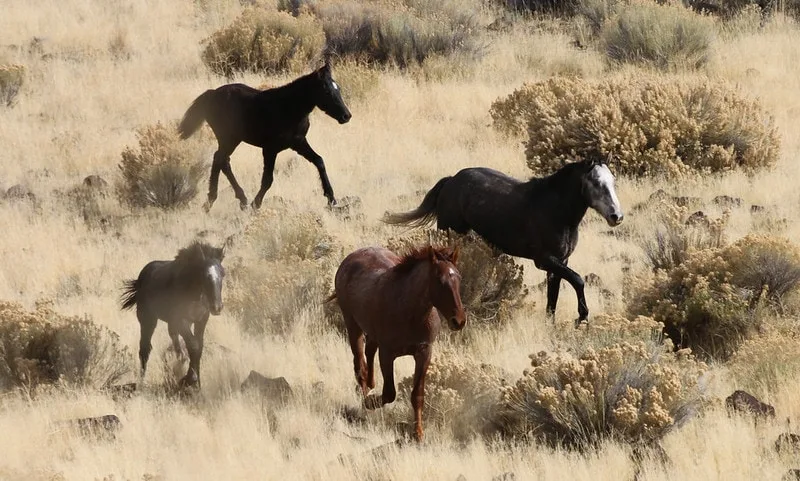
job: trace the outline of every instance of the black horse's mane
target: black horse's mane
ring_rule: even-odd
[[[175,258],[175,262],[179,267],[184,268],[201,267],[206,264],[207,258],[215,259],[221,262],[224,256],[223,249],[212,246],[204,242],[198,241],[193,241],[190,245],[179,250]]]

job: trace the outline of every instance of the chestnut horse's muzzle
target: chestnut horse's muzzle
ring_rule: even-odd
[[[466,323],[466,313],[461,316],[455,316],[448,318],[448,324],[449,328],[453,331],[459,331],[465,327]]]

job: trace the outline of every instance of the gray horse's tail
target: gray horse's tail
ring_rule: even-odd
[[[134,307],[137,303],[137,294],[140,284],[138,279],[132,279],[124,281],[122,290],[123,290],[120,301],[121,301],[121,310],[128,310]]]
[[[207,106],[215,91],[211,89],[209,89],[195,99],[185,113],[178,127],[178,131],[180,138],[185,140],[195,133],[202,125],[206,118]]]
[[[421,204],[415,209],[411,211],[402,213],[386,213],[382,219],[384,223],[395,225],[403,225],[411,227],[421,227],[432,223],[436,218],[436,207],[439,194],[444,185],[453,177],[449,176],[440,179],[429,192],[425,196]]]

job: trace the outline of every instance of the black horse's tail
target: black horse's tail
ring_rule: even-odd
[[[121,310],[128,310],[134,307],[137,303],[137,294],[140,284],[138,279],[134,279],[124,281],[123,286],[123,292],[121,296]]]
[[[195,99],[185,113],[178,127],[178,132],[181,139],[187,139],[197,131],[202,125],[206,118],[207,106],[213,95],[214,90],[209,89]]]
[[[436,217],[436,207],[439,194],[444,185],[453,177],[448,176],[440,179],[430,191],[425,196],[419,207],[411,211],[402,213],[386,213],[383,218],[384,223],[396,225],[403,225],[411,227],[421,227],[430,224]]]

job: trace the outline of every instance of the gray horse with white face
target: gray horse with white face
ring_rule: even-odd
[[[450,229],[462,234],[472,230],[496,247],[510,255],[532,259],[537,268],[547,272],[547,315],[554,316],[561,280],[566,280],[576,291],[578,302],[578,315],[576,326],[588,318],[583,278],[567,266],[568,259],[576,247],[578,239],[578,226],[589,208],[596,210],[612,227],[620,224],[624,217],[615,189],[615,180],[605,160],[593,158],[584,161],[567,164],[552,175],[523,182],[489,168],[469,168],[461,170],[453,176],[441,179],[426,195],[418,208],[409,212],[385,215],[384,222],[417,227],[436,221],[439,229]]]
[[[166,321],[175,352],[182,356],[183,351],[179,341],[179,336],[183,338],[189,354],[189,370],[181,381],[182,387],[199,384],[200,366],[205,328],[210,315],[219,315],[223,308],[222,289],[225,272],[221,264],[224,257],[224,250],[201,242],[195,242],[180,251],[173,261],[150,261],[141,271],[137,279],[125,281],[121,301],[121,309],[126,310],[135,307],[141,330],[139,355],[141,364],[141,376],[144,377],[149,356],[152,348],[151,339],[159,319]]]

